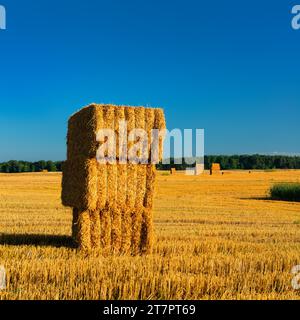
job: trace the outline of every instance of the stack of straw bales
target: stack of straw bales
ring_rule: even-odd
[[[157,129],[161,130],[165,129],[165,120],[163,110],[150,108],[136,107],[128,107],[108,105],[98,105],[94,104],[86,107],[75,114],[69,119],[67,143],[68,147],[67,158],[63,168],[62,195],[62,204],[73,208],[72,235],[80,249],[87,252],[96,249],[103,254],[130,254],[134,255],[151,252],[153,237],[153,226],[152,211],[156,170],[155,165],[151,163],[151,129]],[[119,120],[127,120],[127,128],[125,134],[127,138],[131,130],[137,128],[144,129],[148,134],[148,144],[141,154],[137,154],[139,159],[148,160],[143,163],[122,163],[119,159],[119,146],[126,143],[120,139]],[[96,158],[99,143],[96,138],[98,129],[113,129],[116,135],[116,161],[112,163],[100,163]],[[157,151],[160,160],[162,156],[163,136],[159,140],[159,147]],[[129,150],[138,140],[127,144]]]
[[[211,175],[216,174],[220,174],[221,172],[221,168],[219,163],[212,163],[211,167],[210,172]]]

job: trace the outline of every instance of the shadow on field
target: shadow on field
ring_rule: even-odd
[[[16,246],[20,245],[43,246],[61,247],[74,248],[75,246],[72,237],[68,236],[56,235],[31,234],[10,234],[0,233],[0,245],[9,245]]]
[[[260,197],[244,197],[239,199],[244,200],[260,200],[269,201],[273,201],[275,200],[268,196],[262,196]]]
[[[300,202],[299,200],[297,200],[281,199],[272,197],[264,196],[266,197],[249,197],[239,198],[242,200],[261,200],[265,201],[280,202],[293,202],[297,203]]]

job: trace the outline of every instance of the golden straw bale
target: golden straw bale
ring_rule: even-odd
[[[148,166],[147,164],[146,175],[147,175],[146,180],[146,190],[144,200],[144,207],[150,209],[152,209],[153,205],[153,201],[155,189],[155,185],[156,171],[155,165],[149,164]]]
[[[136,208],[140,208],[143,207],[144,203],[144,199],[146,194],[146,188],[147,180],[146,182],[147,176],[147,167],[148,165],[141,164],[136,166],[137,176],[137,186],[135,202],[135,206]]]
[[[134,255],[138,253],[140,249],[141,243],[141,239],[142,225],[143,217],[142,217],[144,209],[144,200],[146,192],[147,165],[139,164],[141,165],[136,165],[137,175],[137,186],[135,203],[135,207],[131,215],[132,219],[132,254]]]
[[[77,208],[73,208],[73,212],[72,229],[72,239],[73,239],[75,243],[77,243],[78,237],[78,224],[79,214],[79,210]]]
[[[106,165],[107,169],[107,203],[109,207],[110,207],[114,206],[117,199],[117,192],[118,188],[117,184],[118,180],[118,170],[117,165],[109,164]]]
[[[221,173],[220,169],[221,170],[220,164],[218,163],[212,163],[210,171],[211,176],[213,174],[219,174]]]
[[[93,110],[92,108],[93,113],[91,118],[89,121],[94,124],[93,128],[94,130],[93,134],[97,134],[98,130],[105,128],[106,128],[104,121],[104,110],[106,107],[105,105],[101,105],[93,104]]]
[[[117,130],[120,119],[125,119],[128,123],[128,133],[135,128],[141,128],[146,130],[147,132],[151,129],[156,128],[160,130],[165,129],[165,121],[164,114],[162,109],[145,108],[141,107],[118,106],[101,104],[92,104],[85,107],[70,117],[68,124],[68,129],[67,142],[68,148],[67,155],[67,159],[71,160],[79,156],[87,159],[95,158],[99,143],[96,138],[98,130],[103,129],[108,129]],[[145,125],[140,125],[136,126],[135,119],[135,112],[142,115],[144,113],[145,120],[139,116],[137,118],[138,123],[141,118]],[[160,145],[162,148],[162,143],[163,137],[160,140]],[[162,155],[162,150],[160,147],[160,152]],[[134,141],[130,144],[133,145]]]
[[[133,209],[135,205],[137,188],[137,165],[128,163],[127,168],[127,207]]]
[[[76,159],[70,160],[65,161],[63,165],[62,192],[62,201],[63,205],[77,208],[83,210],[95,210],[97,206],[97,200],[98,196],[97,189],[97,163],[96,159],[85,159],[81,157],[77,157]]]
[[[104,209],[106,205],[107,197],[107,165],[105,164],[101,164],[97,163],[97,209],[100,210]]]
[[[134,255],[138,255],[140,252],[141,242],[142,222],[143,216],[142,218],[143,212],[143,208],[136,208],[132,211],[131,215],[132,223],[131,229],[132,227],[131,242],[131,254]]]
[[[106,255],[110,253],[111,245],[111,226],[112,228],[111,221],[111,210],[108,208],[106,208],[100,211],[101,227],[101,247],[103,255]]]
[[[136,153],[133,155],[136,157],[137,161],[136,163],[145,163],[145,161],[148,161],[148,156],[147,151],[148,147],[147,138],[144,134],[146,133],[145,130],[145,109],[141,107],[139,107],[134,109],[135,111],[135,127],[136,131],[135,140],[135,145],[137,148]]]
[[[111,223],[111,253],[115,254],[119,254],[122,244],[122,224],[121,226],[122,220],[122,213],[121,208],[117,206],[113,206],[112,208],[111,206],[111,218],[112,216]]]
[[[116,205],[121,208],[123,208],[127,205],[126,200],[127,202],[127,164],[117,164],[117,188]]]
[[[149,254],[152,252],[154,236],[153,225],[153,217],[152,210],[145,207],[142,213],[142,220],[141,241],[141,253],[144,254]]]
[[[160,161],[162,159],[163,155],[163,143],[165,134],[164,133],[164,129],[166,129],[166,125],[165,120],[164,113],[162,109],[155,109],[154,108],[155,116],[154,128],[159,130],[161,131],[159,137],[159,148],[158,157],[159,157],[158,161]]]
[[[221,168],[220,169],[220,164],[218,163],[212,163],[211,168],[213,170],[220,170]]]
[[[115,131],[115,107],[113,106],[108,105],[103,108],[103,124],[105,129],[111,129],[113,134]],[[108,154],[104,155],[107,156],[111,157],[110,162],[111,163],[115,163],[116,159],[116,153],[115,144],[116,142],[113,135],[112,137],[108,138],[107,142]]]
[[[125,134],[125,136],[127,132],[122,132],[122,126],[120,129],[120,125],[125,121],[125,111],[124,107],[116,107],[115,110],[115,115],[114,126],[116,142],[116,159],[119,160],[122,155],[125,156],[126,154],[124,149],[126,141],[122,141],[121,137],[122,138],[124,138],[125,137],[121,134]]]
[[[152,210],[155,187],[155,183],[156,171],[155,165],[149,164],[146,168],[146,188],[144,200],[144,208],[142,212],[142,217],[141,240],[141,253],[147,254],[151,253],[153,242],[154,237],[153,224]]]
[[[153,220],[152,215],[155,175],[156,170],[154,163],[148,164],[149,159],[151,159],[151,130],[155,128],[160,130],[165,129],[165,121],[163,110],[139,107],[119,107],[111,105],[99,105],[93,104],[84,108],[72,116],[69,121],[68,136],[68,147],[67,160],[63,166],[62,197],[63,205],[73,207],[72,235],[82,251],[100,250],[103,255],[112,254],[130,254],[150,253],[153,242]],[[103,142],[108,149],[103,156],[111,156],[109,163],[97,162],[97,151]],[[97,134],[100,129],[110,129],[116,139],[106,139]],[[160,134],[159,139],[159,144],[157,152],[157,160],[162,159],[164,134]],[[127,162],[127,150],[133,150],[133,154],[129,154],[129,160],[140,160],[133,163]],[[146,131],[132,134],[132,129],[143,129]],[[120,137],[125,138],[121,142]],[[131,141],[127,140],[130,135]]]
[[[132,227],[132,219],[131,215],[132,209],[127,209],[129,208],[125,207],[122,210],[121,217],[122,221],[121,226],[122,238],[121,249],[121,253],[124,254],[130,254],[131,252],[131,247]]]
[[[137,184],[137,176],[136,165],[132,164],[133,163],[128,163],[127,166],[127,204],[128,208],[133,208],[135,205],[136,192]],[[127,139],[132,130],[135,129],[135,113],[134,108],[130,107],[126,107],[128,108],[125,108],[125,113],[127,124],[127,135],[128,133]],[[131,149],[134,144],[134,141],[129,141],[128,139],[128,151]]]
[[[127,146],[128,160],[130,160],[133,158],[132,149],[135,143],[135,136],[131,137],[132,134],[136,127],[135,120],[135,108],[131,107],[126,107],[125,110],[125,115],[127,123]]]
[[[151,156],[151,150],[152,134],[152,130],[154,127],[155,114],[153,108],[146,108],[145,111],[145,129],[147,133],[148,143],[148,158],[150,162]]]
[[[101,239],[101,229],[100,212],[97,210],[90,212],[90,225],[91,243],[91,247],[94,249],[99,249],[101,245],[100,241]]]
[[[67,144],[68,146],[67,155],[67,159],[71,160],[77,157],[91,158],[95,156],[96,152],[96,134],[95,136],[97,122],[95,117],[96,113],[96,107],[94,104],[86,107],[81,110],[70,117],[68,124]]]
[[[80,213],[79,211],[78,226],[78,237],[79,249],[85,252],[89,252],[91,249],[91,237],[90,218],[90,212],[88,211],[81,211]]]

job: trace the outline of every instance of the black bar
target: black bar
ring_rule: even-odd
[[[220,318],[241,319],[248,317],[255,319],[263,314],[269,317],[273,315],[279,316],[281,314],[286,317],[293,314],[297,316],[300,304],[299,301],[153,301],[148,301],[0,301],[0,319],[5,319],[4,314],[9,315],[9,319],[44,319],[47,315],[47,318],[58,319],[65,317],[68,319],[86,319],[90,320],[97,319],[181,319],[209,319]]]

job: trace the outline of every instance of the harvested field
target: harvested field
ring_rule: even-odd
[[[153,253],[147,256],[116,256],[102,257],[101,254],[88,256],[79,253],[73,248],[71,239],[72,209],[63,207],[60,202],[61,182],[61,174],[53,173],[19,174],[0,174],[0,264],[6,267],[9,288],[0,292],[0,299],[300,299],[300,291],[294,290],[290,284],[293,276],[290,272],[293,266],[300,263],[300,202],[273,201],[266,198],[270,187],[277,182],[300,182],[300,171],[283,171],[265,172],[231,171],[224,175],[210,176],[208,172],[199,176],[187,176],[177,170],[176,175],[166,176],[158,172],[157,183],[157,192],[154,199],[154,218],[155,236]],[[98,228],[95,220],[90,226]],[[144,226],[147,227],[147,219],[144,218]],[[122,247],[128,246],[125,242]]]

